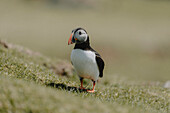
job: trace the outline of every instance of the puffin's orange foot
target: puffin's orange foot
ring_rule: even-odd
[[[88,91],[86,92],[93,93],[96,91],[94,89],[90,90],[86,90]]]
[[[78,88],[81,89],[85,90],[87,88],[82,87]]]

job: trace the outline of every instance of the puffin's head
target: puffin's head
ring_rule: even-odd
[[[88,35],[86,31],[84,31],[86,30],[82,28],[79,28],[72,30],[72,33],[68,41],[68,45],[75,43],[80,44],[87,41],[88,37]]]

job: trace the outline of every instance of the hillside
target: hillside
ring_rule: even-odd
[[[141,83],[133,81],[129,81],[115,76],[115,80],[111,82],[105,80],[99,83],[97,89],[96,93],[92,94],[84,92],[78,89],[80,83],[74,72],[69,68],[71,75],[60,76],[63,74],[54,71],[54,68],[49,68],[52,66],[63,66],[61,62],[69,65],[66,61],[62,61],[55,59],[51,59],[27,49],[23,48],[23,47],[1,42],[0,47],[0,96],[0,113],[12,112],[23,113],[23,112],[34,113],[48,113],[46,112],[53,113],[87,113],[91,112],[98,113],[141,113],[145,112],[152,113],[169,113],[169,90],[162,87],[162,82],[143,82]],[[86,86],[90,86],[88,81],[85,81]],[[64,67],[67,69],[69,66]],[[60,65],[57,65],[59,63],[60,61]]]

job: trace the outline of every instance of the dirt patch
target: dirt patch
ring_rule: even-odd
[[[0,45],[1,45],[6,48],[9,48],[6,42],[4,42],[0,40]]]
[[[58,75],[69,77],[71,77],[73,74],[74,70],[72,65],[70,65],[72,64],[65,61],[60,61],[54,64],[50,64],[44,63],[43,65],[48,68],[54,70],[52,71]]]

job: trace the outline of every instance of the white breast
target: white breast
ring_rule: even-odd
[[[91,79],[95,81],[97,80],[99,76],[99,72],[95,57],[95,53],[91,51],[87,51],[89,50],[85,51],[80,49],[75,49],[73,50],[72,51],[71,56],[71,60],[76,71],[79,76],[85,78]]]

